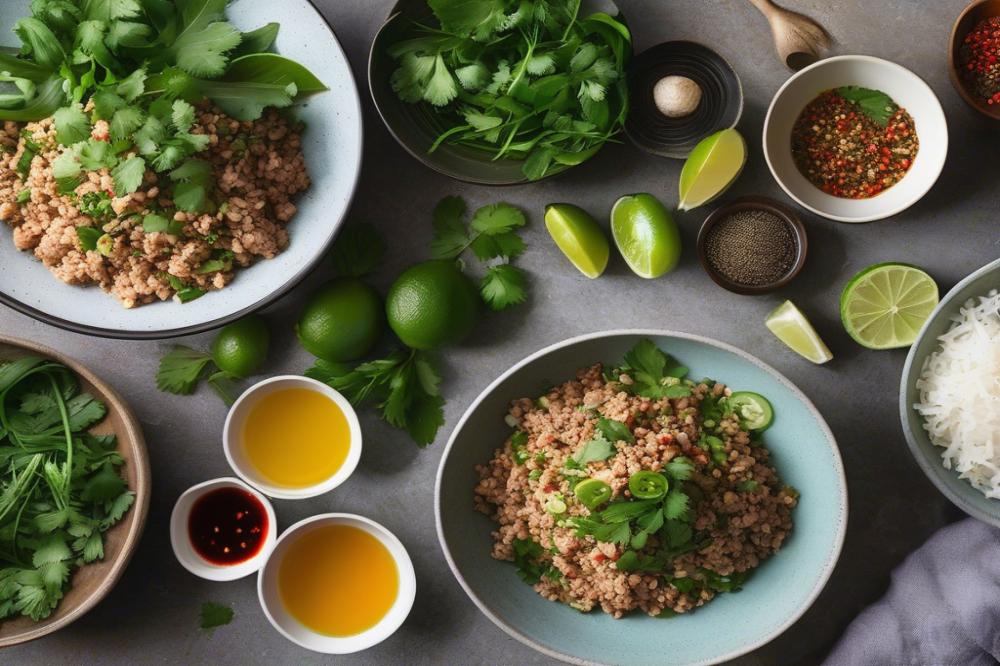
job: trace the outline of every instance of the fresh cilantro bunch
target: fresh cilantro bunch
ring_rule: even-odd
[[[77,377],[63,365],[31,356],[0,365],[0,447],[0,619],[24,615],[37,621],[49,616],[63,597],[73,569],[104,557],[104,533],[119,521],[134,503],[134,493],[129,490],[119,471],[124,462],[116,450],[115,435],[92,435],[87,430],[105,418],[106,406],[88,393],[81,391]]]
[[[485,206],[476,210],[468,224],[463,221],[467,208],[463,198],[449,195],[440,201],[434,210],[434,236],[430,247],[433,259],[457,259],[467,250],[471,250],[478,260],[487,264],[486,272],[480,283],[480,293],[483,300],[491,309],[499,311],[524,302],[527,297],[527,280],[523,271],[510,264],[526,250],[526,244],[515,231],[526,224],[525,216],[518,208],[506,203],[498,203]]]
[[[580,0],[427,0],[438,24],[437,28],[414,23],[406,37],[388,48],[388,54],[399,63],[389,83],[404,102],[425,104],[436,117],[442,131],[430,150],[445,142],[481,149],[497,159],[524,160],[523,173],[534,181],[585,161],[621,129],[628,111],[628,92],[624,72],[631,50],[631,36],[625,24],[603,12],[580,17]]]
[[[665,398],[680,398],[690,396],[692,383],[685,379],[689,370],[660,349],[650,339],[643,339],[624,355],[624,364],[606,372],[606,378],[619,384],[621,389],[638,396],[654,399]],[[630,379],[631,383],[621,382],[623,374]]]

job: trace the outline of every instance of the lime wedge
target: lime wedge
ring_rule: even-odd
[[[607,267],[610,253],[610,244],[605,234],[597,223],[586,211],[572,204],[557,203],[546,206],[544,218],[546,227],[556,245],[576,268],[587,277],[593,279],[599,277]]]
[[[736,129],[726,129],[709,136],[698,143],[687,158],[682,170],[679,183],[679,210],[687,211],[709,202],[725,192],[741,173],[747,158],[747,149],[745,141]]]
[[[898,263],[883,263],[871,266],[861,271],[850,280],[841,295],[840,309],[843,325],[852,338],[863,346],[872,349],[890,349],[910,346],[916,339],[921,328],[939,302],[938,286],[927,273],[915,267]]]
[[[659,200],[648,193],[622,196],[614,205],[611,212],[611,228],[615,243],[629,267],[639,276],[648,279],[657,278],[671,270],[677,265],[681,251],[681,242],[678,228],[671,215]]]
[[[832,354],[804,314],[790,301],[786,301],[768,315],[765,324],[779,339],[795,352],[812,362],[818,364],[825,363],[833,358]]]

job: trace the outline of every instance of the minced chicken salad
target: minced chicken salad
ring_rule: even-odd
[[[687,612],[712,600],[717,593],[738,591],[756,566],[780,549],[790,531],[798,493],[781,482],[760,437],[773,419],[772,407],[765,397],[751,392],[734,392],[719,382],[685,380],[688,371],[646,339],[626,355],[624,365],[609,370],[595,364],[536,400],[525,398],[513,402],[506,420],[515,430],[487,464],[477,467],[476,507],[496,522],[493,557],[514,562],[522,579],[544,597],[586,612],[598,607],[617,618],[637,608],[653,617]]]
[[[297,211],[292,197],[309,186],[300,140],[301,125],[277,110],[327,88],[302,65],[270,51],[278,32],[278,23],[243,33],[225,19],[227,0],[67,0],[31,3],[32,15],[19,20],[13,29],[24,45],[17,56],[0,52],[0,119],[0,216],[12,229],[15,248],[33,253],[58,279],[73,285],[98,285],[128,308],[171,298],[185,303],[229,284],[238,268],[278,254],[288,246],[287,224]]]

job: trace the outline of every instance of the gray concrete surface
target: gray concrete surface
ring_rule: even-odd
[[[609,146],[593,161],[551,181],[508,189],[490,189],[453,183],[428,171],[399,149],[380,123],[364,91],[366,58],[370,41],[391,3],[387,0],[317,0],[350,56],[365,104],[366,142],[364,171],[351,216],[374,222],[391,240],[388,258],[376,281],[384,288],[403,267],[426,256],[432,206],[444,194],[463,194],[473,206],[505,199],[530,212],[529,248],[521,263],[532,275],[532,297],[527,307],[485,319],[470,343],[443,355],[448,423],[434,445],[422,451],[367,413],[363,420],[367,445],[357,473],[337,491],[311,501],[275,502],[281,526],[322,511],[350,511],[368,515],[392,529],[410,549],[419,580],[415,609],[401,630],[380,646],[349,658],[324,657],[298,648],[273,631],[258,608],[254,577],[227,584],[204,582],[177,565],[168,544],[167,521],[173,502],[185,488],[207,478],[229,474],[220,443],[225,407],[207,390],[190,399],[157,393],[153,380],[157,359],[168,345],[91,339],[52,328],[5,309],[0,311],[0,332],[36,339],[71,354],[113,383],[130,401],[145,426],[154,474],[153,498],[146,533],[123,580],[101,605],[69,628],[34,643],[0,652],[0,664],[538,664],[550,662],[502,633],[474,608],[450,574],[437,544],[432,513],[433,479],[446,436],[466,406],[495,376],[533,350],[575,334],[617,327],[664,327],[711,336],[751,351],[786,374],[816,402],[837,435],[847,468],[851,507],[847,541],[835,574],[811,610],[782,636],[736,664],[807,664],[819,662],[853,617],[885,591],[891,569],[938,527],[960,516],[923,477],[906,449],[896,411],[897,386],[905,351],[874,353],[856,346],[838,324],[837,301],[841,287],[855,271],[876,261],[902,260],[926,267],[945,289],[998,255],[996,166],[1000,161],[996,129],[964,106],[946,78],[946,47],[949,29],[964,0],[917,1],[805,0],[787,3],[820,19],[838,39],[837,53],[867,53],[900,62],[928,80],[943,102],[951,128],[951,148],[945,172],[934,190],[914,208],[892,219],[861,226],[842,225],[802,213],[810,235],[811,254],[803,274],[782,294],[744,298],[719,289],[704,275],[695,258],[693,241],[706,209],[679,215],[686,252],[676,272],[649,283],[632,276],[618,258],[601,280],[588,282],[566,263],[548,239],[540,217],[544,203],[570,200],[602,215],[620,194],[647,190],[674,204],[680,163],[647,156],[627,144]],[[788,75],[773,54],[768,26],[747,2],[728,0],[621,0],[634,27],[637,50],[667,39],[688,38],[711,44],[735,64],[745,86],[747,106],[740,126],[751,148],[747,170],[726,198],[754,192],[784,198],[768,172],[760,148],[760,132],[768,101]],[[793,298],[811,317],[837,356],[828,366],[815,367],[789,352],[762,326],[765,315],[783,298]],[[327,276],[323,268],[266,313],[277,334],[266,373],[300,372],[311,363],[289,330],[306,295]],[[233,605],[235,621],[208,636],[198,629],[198,607],[207,600]],[[210,333],[182,341],[201,348],[209,345]]]

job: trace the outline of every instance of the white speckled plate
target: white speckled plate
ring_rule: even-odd
[[[302,142],[313,186],[298,199],[299,212],[289,225],[290,246],[273,260],[265,260],[239,272],[231,285],[184,305],[168,300],[129,310],[96,287],[71,287],[58,280],[33,256],[14,249],[9,228],[0,228],[0,302],[53,325],[88,334],[111,337],[143,339],[172,337],[212,329],[271,303],[297,284],[326,253],[350,204],[360,170],[362,149],[362,119],[359,97],[347,58],[327,22],[308,0],[283,0],[279,2],[236,0],[227,11],[231,21],[245,31],[273,21],[282,24],[275,50],[304,64],[331,89],[311,98],[297,112],[307,126]],[[17,44],[9,30],[17,19],[28,14],[29,0],[6,0],[0,4],[0,44]]]

